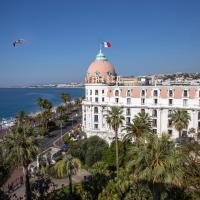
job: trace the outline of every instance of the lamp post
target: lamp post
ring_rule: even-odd
[[[61,133],[60,145],[61,144],[62,144],[63,131],[62,128],[62,120],[60,123]]]

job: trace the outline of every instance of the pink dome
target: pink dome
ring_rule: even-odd
[[[116,74],[115,70],[111,63],[106,60],[95,60],[89,67],[87,72],[87,76],[90,77],[96,76],[103,77],[112,76],[110,75],[115,76]]]

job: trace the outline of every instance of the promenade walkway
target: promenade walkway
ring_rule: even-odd
[[[90,173],[83,169],[81,171],[80,169],[76,175],[72,177],[72,180],[73,184],[82,182],[84,180],[84,176],[86,176],[90,175]],[[24,184],[16,190],[10,193],[10,195],[11,199],[20,198],[23,200],[26,198],[24,198],[25,190],[25,186]],[[69,184],[68,178],[64,178],[62,179],[52,179],[52,181],[55,185],[56,186],[55,188],[56,190],[63,187],[64,186]]]
[[[23,175],[24,177],[23,171],[23,167],[19,167],[13,170],[13,171],[7,180],[2,187],[2,190],[5,192],[13,191],[20,187],[23,183]]]

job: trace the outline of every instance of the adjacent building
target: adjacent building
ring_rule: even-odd
[[[105,115],[112,106],[118,106],[122,108],[125,119],[124,126],[132,121],[135,115],[142,111],[149,113],[152,117],[152,123],[153,131],[158,134],[165,132],[171,135],[174,140],[179,136],[178,132],[173,128],[169,116],[172,111],[179,108],[187,110],[190,115],[191,119],[187,130],[183,130],[182,135],[187,135],[189,129],[194,128],[196,132],[200,127],[200,85],[153,85],[152,80],[144,77],[123,77],[117,76],[115,69],[105,56],[100,49],[100,51],[96,57],[95,61],[89,66],[85,80],[85,99],[82,104],[82,109],[83,117],[82,121],[83,129],[87,134],[88,136],[97,135],[109,142],[113,140],[114,135],[113,132],[106,123]],[[119,137],[122,138],[125,134],[122,128],[119,132]]]

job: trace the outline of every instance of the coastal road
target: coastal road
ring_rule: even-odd
[[[60,129],[56,129],[58,130],[55,130],[49,133],[48,135],[44,136],[44,138],[40,139],[38,139],[38,143],[40,147],[40,150],[43,151],[53,146],[53,142],[58,139],[58,138],[62,136],[61,135]],[[69,131],[78,124],[82,123],[81,122],[81,117],[80,115],[78,116],[73,115],[73,120],[72,124],[66,125],[68,126],[63,127],[63,135],[67,132]],[[71,115],[70,117],[72,117]]]

